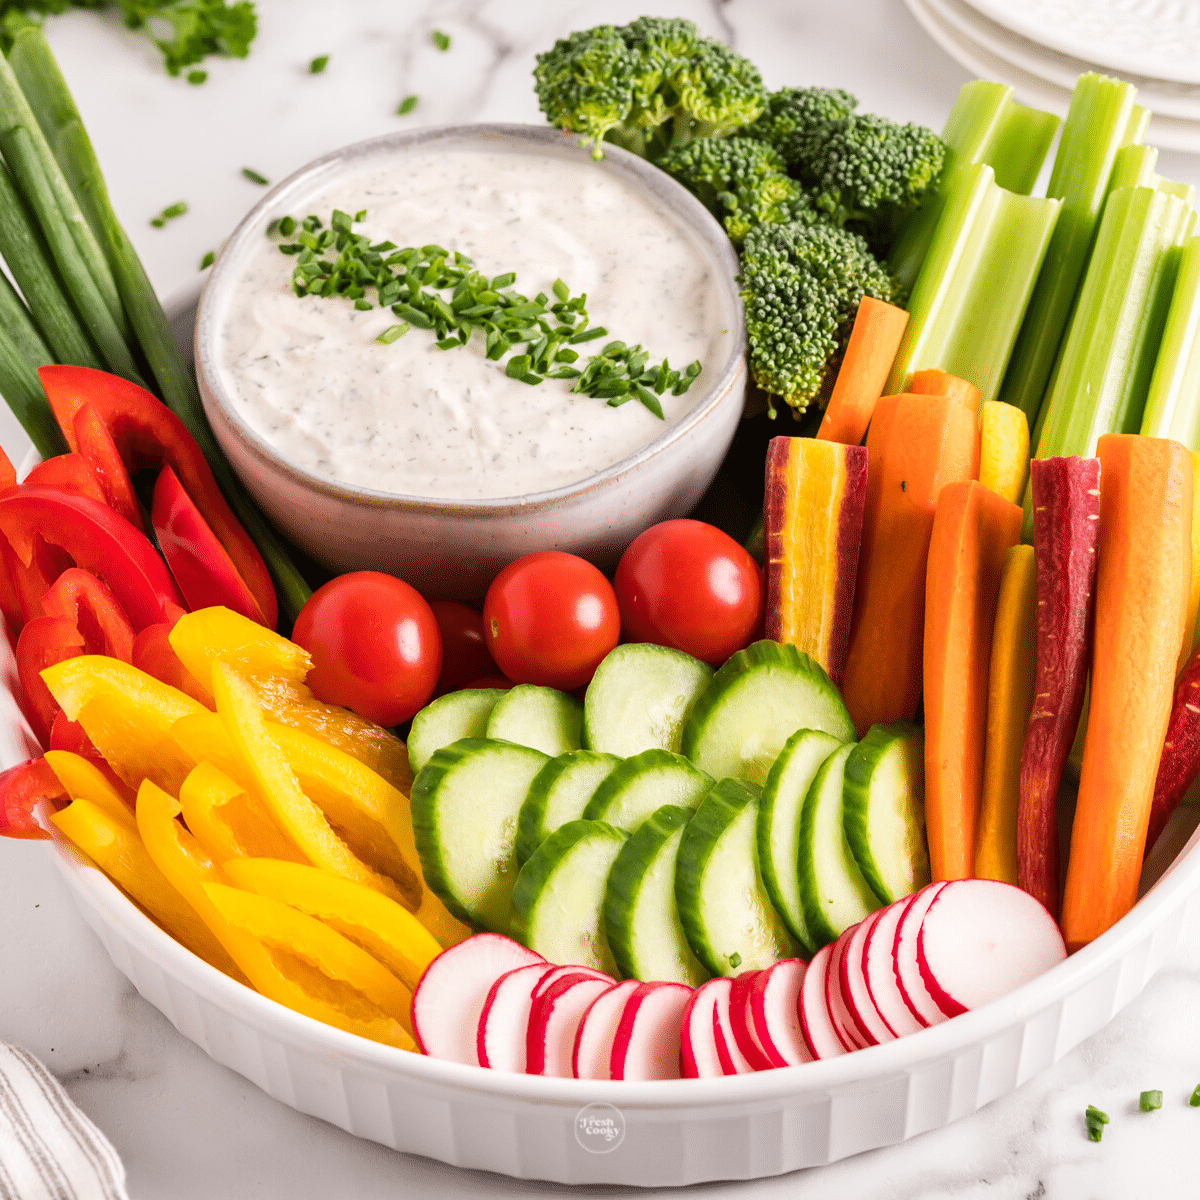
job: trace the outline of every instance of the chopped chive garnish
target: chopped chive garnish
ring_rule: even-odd
[[[1104,1126],[1108,1124],[1110,1120],[1109,1115],[1089,1104],[1086,1111],[1086,1123],[1089,1139],[1096,1142],[1100,1141],[1102,1137]]]
[[[215,261],[215,252],[210,250],[203,255],[200,264],[200,270],[204,270],[212,266]]]
[[[736,952],[728,957],[730,968],[736,969],[741,965],[742,959],[739,953]]]
[[[1198,1085],[1191,1095],[1188,1102],[1191,1107],[1200,1107],[1200,1085]]]
[[[1139,1104],[1141,1111],[1148,1112],[1158,1110],[1162,1108],[1162,1090],[1148,1090],[1140,1093]]]
[[[186,77],[187,82],[191,85],[199,85],[205,83],[208,77],[207,71],[203,70],[193,70],[188,73]]]
[[[401,101],[396,111],[396,115],[405,116],[411,114],[417,107],[419,103],[419,97],[414,94],[410,94]]]
[[[278,231],[282,236],[289,237],[294,233],[297,226],[294,218],[290,216],[286,216],[278,221]]]
[[[251,182],[261,186],[265,186],[269,185],[269,180],[260,173],[253,169],[248,167],[243,167],[241,172],[242,176]]]
[[[434,30],[431,35],[431,39],[434,45],[439,51],[444,52],[450,48],[451,44],[451,39],[449,35],[439,30]]]
[[[376,341],[385,344],[390,344],[397,340],[409,331],[410,325],[405,322],[390,326],[377,336]]]
[[[160,228],[164,227],[169,220],[187,214],[188,206],[186,202],[181,201],[168,206],[161,211],[158,215],[150,220],[151,227]]]
[[[309,63],[308,70],[310,74],[317,75],[324,72],[329,62],[330,55],[322,55],[313,58]]]

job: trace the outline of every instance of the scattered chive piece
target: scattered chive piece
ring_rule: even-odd
[[[209,250],[203,257],[200,264],[200,270],[204,270],[213,265],[215,258],[215,252]]]
[[[449,35],[439,30],[434,30],[431,36],[432,42],[439,51],[444,52],[450,48],[451,44],[451,39]]]
[[[251,182],[261,186],[266,186],[270,183],[268,179],[258,172],[248,167],[243,167],[241,173],[245,178]]]
[[[205,83],[208,77],[207,71],[203,70],[193,70],[187,74],[186,78],[188,83],[192,85],[199,85]]]
[[[376,337],[376,341],[386,345],[394,342],[408,332],[411,327],[406,321],[389,327]]]
[[[308,72],[313,75],[317,75],[324,72],[329,62],[330,55],[322,55],[313,58],[310,62],[308,68]]]
[[[1104,1126],[1108,1124],[1110,1120],[1109,1115],[1089,1104],[1086,1111],[1086,1122],[1089,1139],[1096,1142],[1100,1141],[1102,1137]]]
[[[1161,1109],[1162,1105],[1162,1090],[1148,1090],[1140,1093],[1139,1104],[1141,1111],[1145,1112],[1149,1112]]]
[[[296,228],[296,220],[289,215],[279,220],[277,227],[279,233],[284,236],[291,236],[294,232]]]
[[[740,966],[742,961],[740,953],[736,952],[729,957],[729,963],[731,968],[736,969]]]
[[[186,202],[180,201],[165,208],[155,217],[150,220],[151,227],[160,228],[164,227],[169,220],[183,215],[189,210]]]
[[[411,114],[417,108],[419,101],[419,96],[412,94],[405,97],[400,103],[396,111],[396,115],[403,116]]]
[[[1191,1107],[1200,1107],[1200,1085],[1198,1085],[1190,1097],[1188,1102]]]

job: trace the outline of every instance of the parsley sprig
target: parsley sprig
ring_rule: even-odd
[[[296,296],[342,296],[364,312],[376,307],[366,294],[373,288],[379,307],[390,307],[400,323],[389,326],[375,340],[388,345],[415,328],[432,332],[441,351],[466,345],[477,329],[484,335],[485,357],[496,362],[506,357],[505,374],[532,386],[548,378],[574,381],[570,391],[605,400],[613,408],[635,399],[660,419],[665,418],[659,398],[667,392],[682,396],[703,369],[697,360],[680,372],[665,360],[652,364],[648,350],[617,340],[609,341],[580,368],[578,346],[608,337],[605,327],[591,325],[584,294],[573,295],[561,278],[546,292],[529,298],[513,290],[514,272],[489,277],[474,269],[471,258],[437,245],[399,248],[392,241],[373,242],[352,227],[366,218],[365,209],[354,215],[335,209],[327,227],[315,214],[298,221],[289,215],[274,223],[270,231],[294,240],[279,244],[280,252],[296,257],[292,286]]]

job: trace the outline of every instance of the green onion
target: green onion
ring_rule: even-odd
[[[200,270],[202,271],[212,266],[215,261],[215,252],[210,250],[203,255],[200,264]]]
[[[243,167],[241,171],[242,176],[256,185],[265,186],[269,186],[269,180],[260,173],[253,169],[248,167]]]
[[[419,103],[419,97],[414,94],[410,94],[401,101],[396,111],[396,115],[405,116],[411,114],[417,107]]]
[[[740,953],[736,952],[728,957],[729,964],[731,968],[736,970],[742,964],[742,960]]]
[[[0,392],[44,459],[66,451],[66,444],[50,409],[36,373],[36,367],[55,362],[53,357],[38,332],[28,311],[4,274],[0,271]]]
[[[186,202],[178,202],[165,208],[155,217],[150,220],[151,227],[160,228],[164,227],[169,220],[188,213],[188,206]]]
[[[408,332],[410,328],[410,324],[402,322],[390,326],[377,336],[376,341],[385,344],[391,344]]]
[[[187,74],[186,78],[188,83],[192,85],[199,85],[205,83],[208,77],[207,71],[203,70],[193,70]]]
[[[1191,1095],[1188,1102],[1190,1107],[1200,1107],[1200,1085],[1197,1086]]]
[[[1086,1125],[1089,1139],[1098,1143],[1102,1138],[1104,1126],[1110,1122],[1109,1116],[1094,1106],[1088,1105],[1086,1112]]]
[[[1139,1106],[1142,1112],[1149,1112],[1158,1110],[1162,1108],[1162,1100],[1163,1094],[1161,1090],[1148,1090],[1140,1093],[1139,1100]]]
[[[451,39],[449,35],[439,30],[434,30],[431,35],[431,39],[434,45],[439,51],[444,52],[450,48],[451,44]]]
[[[308,68],[308,72],[313,75],[317,75],[323,73],[328,65],[330,59],[330,55],[322,55],[313,58],[310,62]]]

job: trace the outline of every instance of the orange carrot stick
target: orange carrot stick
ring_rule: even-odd
[[[821,425],[816,435],[817,439],[856,445],[861,443],[877,401],[881,395],[908,320],[908,313],[900,308],[864,294],[857,311],[845,352]]]
[[[966,380],[934,367],[913,372],[909,391],[914,394],[946,395],[964,402],[977,412],[982,400],[982,393],[978,387]]]
[[[1076,949],[1098,937],[1128,911],[1136,900],[1156,774],[1172,705],[1176,665],[1186,621],[1191,571],[1192,468],[1191,454],[1176,441],[1114,433],[1100,437],[1096,451],[1102,465],[1095,626],[1088,722],[1063,903],[1062,926],[1069,949]]]
[[[978,473],[979,443],[975,413],[959,401],[944,397],[901,394],[880,398],[867,436],[868,488],[843,695],[860,736],[873,724],[914,718],[921,694],[926,562],[938,494],[945,484],[974,478]]]

